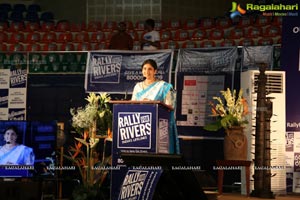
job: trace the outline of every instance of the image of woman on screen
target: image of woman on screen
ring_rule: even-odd
[[[5,131],[4,134],[4,141],[6,143],[2,146],[0,146],[0,165],[34,165],[35,156],[32,148],[26,146],[17,142],[18,137],[18,133],[17,128],[13,126],[9,126]]]
[[[131,101],[132,100],[151,100],[160,101],[174,108],[175,104],[175,100],[173,97],[172,92],[174,91],[172,84],[166,82],[162,80],[157,79],[155,75],[156,75],[157,71],[157,64],[153,59],[148,59],[143,62],[142,67],[142,74],[145,79],[142,81],[137,83],[134,87]],[[176,125],[175,120],[174,111],[171,112],[169,129],[170,135],[170,153],[179,153],[179,144]]]

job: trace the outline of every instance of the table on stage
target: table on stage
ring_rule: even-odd
[[[246,189],[246,193],[248,197],[250,193],[250,169],[251,161],[245,160],[218,160],[216,161],[218,173],[218,190],[219,194],[222,194],[223,185],[224,167],[226,170],[226,167],[235,167],[244,166],[245,168]]]

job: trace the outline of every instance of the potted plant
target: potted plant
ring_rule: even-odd
[[[222,96],[220,97],[213,97],[214,102],[210,102],[211,109],[212,113],[212,117],[214,117],[216,121],[210,124],[204,126],[204,129],[210,131],[216,131],[220,129],[225,129],[224,146],[224,159],[229,160],[247,160],[247,137],[243,134],[244,125],[248,123],[245,117],[248,113],[248,105],[246,99],[243,98],[243,92],[241,88],[237,95],[236,90],[231,91],[228,87],[227,90],[221,91],[220,92]]]
[[[77,166],[81,176],[82,183],[80,188],[76,188],[73,194],[73,199],[90,199],[97,198],[99,188],[100,188],[108,171],[104,168],[111,163],[111,156],[107,157],[103,154],[101,160],[98,159],[98,154],[95,149],[101,137],[105,140],[110,137],[111,139],[112,113],[109,106],[110,96],[106,93],[90,93],[86,99],[88,102],[84,107],[72,108],[70,110],[72,117],[72,125],[76,131],[77,137],[74,137],[75,141],[74,146],[70,146],[68,150],[68,154],[63,156],[65,157]],[[101,166],[104,170],[94,170],[97,169],[101,169]]]

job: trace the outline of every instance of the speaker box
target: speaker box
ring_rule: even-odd
[[[136,153],[138,154],[121,153],[121,157],[124,161],[127,166],[159,166],[163,168],[163,172],[158,182],[153,196],[153,200],[175,199],[180,200],[193,199],[204,200],[208,199],[205,194],[200,184],[192,170],[181,169],[177,168],[187,166],[187,165],[181,155],[159,154],[152,154]]]

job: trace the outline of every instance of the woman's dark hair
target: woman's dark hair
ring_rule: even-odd
[[[148,59],[144,61],[142,65],[142,70],[143,68],[143,66],[146,64],[150,64],[156,71],[158,67],[157,68],[157,63],[152,59]]]
[[[145,24],[151,26],[153,29],[155,26],[155,21],[152,19],[147,19],[145,22]]]
[[[11,125],[7,127],[6,128],[4,132],[5,134],[7,130],[12,130],[17,134],[15,135],[19,135],[18,130],[16,126]]]
[[[7,132],[5,131],[12,130],[16,133],[17,137],[16,143],[17,142],[18,143],[22,143],[22,134],[20,134],[17,127],[13,125],[10,125],[6,127],[5,130],[3,134],[4,134]]]

